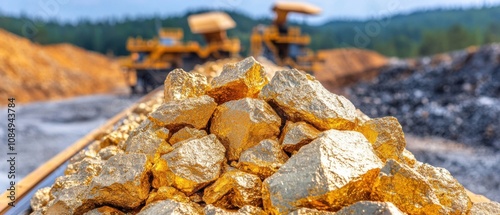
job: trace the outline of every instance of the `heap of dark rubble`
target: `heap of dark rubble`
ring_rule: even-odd
[[[348,96],[354,104],[369,116],[376,117],[392,115],[398,118],[406,132],[422,135],[440,136],[449,139],[472,145],[482,145],[500,149],[500,43],[476,48],[471,48],[446,54],[399,62],[385,68],[376,79],[368,83],[360,83],[346,90]]]

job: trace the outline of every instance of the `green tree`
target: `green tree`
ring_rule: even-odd
[[[447,39],[444,33],[439,31],[435,32],[424,32],[422,42],[419,48],[419,54],[422,55],[428,55],[443,52],[447,50],[448,50],[448,44]]]

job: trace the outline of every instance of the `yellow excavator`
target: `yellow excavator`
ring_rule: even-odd
[[[289,13],[298,13],[312,15],[319,14],[321,9],[313,5],[297,2],[277,2],[272,9],[276,14],[273,24],[270,26],[258,26],[254,28],[251,37],[251,55],[256,56],[263,56],[280,66],[287,66],[303,70],[309,72],[317,71],[320,68],[316,68],[319,64],[314,64],[315,58],[314,53],[307,47],[310,43],[311,40],[309,36],[301,33],[301,29],[298,27],[291,27],[287,26],[287,17]]]
[[[185,70],[190,70],[197,64],[205,62],[205,61],[238,56],[241,49],[239,38],[228,38],[226,30],[233,28],[237,25],[232,18],[227,14],[222,12],[210,12],[206,13],[188,16],[188,23],[192,33],[203,35],[206,42],[206,46],[202,46],[197,42],[193,41],[183,42],[184,33],[182,29],[172,28],[163,28],[159,30],[158,37],[150,40],[145,40],[139,37],[128,39],[126,48],[131,54],[130,59],[123,65],[126,69],[130,87],[133,93],[144,92],[148,92],[163,84],[168,72],[175,68],[181,67]]]

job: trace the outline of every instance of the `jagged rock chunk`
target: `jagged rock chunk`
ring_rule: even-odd
[[[207,80],[206,76],[198,73],[186,72],[182,69],[175,69],[168,74],[164,82],[164,98],[165,102],[176,100],[182,100],[188,98],[196,97],[204,95],[210,88],[210,86]]]
[[[267,139],[262,141],[257,145],[253,147],[248,149],[241,154],[237,167],[242,170],[259,176],[261,179],[265,179],[273,174],[288,160],[288,156],[282,151],[278,142],[274,140]]]
[[[382,118],[378,118],[372,119],[368,121],[355,129],[360,132],[367,138],[369,142],[373,144],[373,147],[376,153],[383,162],[387,161],[389,159],[393,159],[401,163],[404,159],[402,154],[406,146],[406,142],[402,128],[398,121],[395,117],[384,117]]]
[[[261,206],[262,202],[261,190],[262,184],[260,178],[255,175],[239,171],[230,171],[225,173],[213,184],[205,188],[204,192],[203,199],[207,204],[212,204],[218,207],[229,209],[236,208],[240,208],[246,205]]]
[[[153,173],[154,177],[153,184],[154,187],[163,186],[172,186],[189,195],[197,191],[217,179],[221,175],[222,164],[224,160],[225,149],[216,137],[216,136],[212,134],[199,139],[193,139],[177,144],[173,151],[162,156],[153,168]]]
[[[388,160],[385,165],[381,170],[379,175],[376,180],[372,192],[372,200],[388,202],[391,202],[404,212],[410,214],[446,214],[446,212],[440,203],[438,198],[434,192],[431,185],[427,182],[425,178],[417,172],[409,167],[394,160]]]
[[[370,144],[360,132],[348,131],[328,130],[309,144],[301,148],[298,153],[290,158],[276,173],[265,180],[263,184],[263,201],[265,210],[273,214],[286,214],[303,207],[314,208],[321,210],[336,210],[361,200],[369,200],[371,186],[383,164],[375,154]]]
[[[210,132],[220,138],[222,144],[226,147],[228,160],[238,160],[241,152],[258,144],[261,140],[275,138],[279,135],[281,122],[280,118],[272,108],[265,102],[258,99],[245,98],[239,100],[226,102],[218,107],[215,112],[211,121]]]
[[[207,132],[204,130],[200,130],[193,128],[189,127],[185,127],[181,129],[174,134],[172,136],[169,141],[170,144],[173,145],[179,142],[186,140],[195,138],[199,138],[203,137],[207,135]]]
[[[310,125],[305,122],[298,122],[296,123],[289,121],[285,125],[285,126],[281,136],[280,140],[283,150],[290,153],[294,153],[298,151],[301,147],[309,143],[317,137],[321,133],[317,129]]]
[[[277,72],[269,84],[264,87],[258,97],[263,99],[283,111],[289,120],[296,121],[305,121],[322,130],[332,129],[347,130],[351,130],[355,127],[356,119],[356,109],[352,103],[344,97],[331,93],[327,90],[313,77],[297,70],[294,69],[290,70]]]
[[[232,100],[236,100],[247,97],[256,98],[263,86],[267,84],[268,82],[263,66],[252,57],[249,57],[235,64],[228,64],[224,65],[223,70],[220,76],[216,77],[211,81],[212,88],[207,94],[211,96],[220,104]]]
[[[217,105],[213,98],[205,95],[200,97],[192,98],[188,98],[184,100],[176,101],[176,100],[167,102],[163,104],[155,111],[151,113],[148,117],[152,122],[158,126],[163,126],[169,129],[174,130],[181,128],[188,125],[193,127],[199,129],[205,128],[209,120]]]
[[[104,163],[102,170],[98,176],[94,177],[90,185],[90,194],[97,203],[116,206],[122,208],[133,208],[137,207],[147,199],[150,188],[149,176],[150,177],[151,164],[146,155],[142,154],[130,153],[132,154],[121,154],[113,156]]]

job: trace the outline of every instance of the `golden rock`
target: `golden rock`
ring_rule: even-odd
[[[66,175],[57,177],[49,192],[50,198],[45,211],[48,214],[81,214],[93,208],[96,202],[89,196],[89,185],[95,176],[96,177],[102,171],[103,161],[93,158],[84,158],[83,160],[70,164],[66,170]],[[42,212],[43,210],[37,210]]]
[[[286,214],[303,207],[314,208],[321,210],[337,210],[361,200],[369,200],[372,184],[379,172],[383,164],[375,154],[371,145],[361,133],[350,131],[329,130],[324,132],[315,140],[300,149],[297,154],[291,157],[276,173],[265,180],[263,184],[263,201],[265,210],[273,214]]]
[[[186,72],[182,69],[175,69],[168,74],[164,82],[164,101],[166,102],[176,100],[183,100],[189,98],[201,96],[205,94],[210,88],[207,78],[203,75],[198,73]]]
[[[220,104],[224,103],[228,101],[241,99],[247,97],[256,98],[260,91],[268,82],[263,66],[252,57],[249,57],[235,64],[225,64],[220,76],[216,77],[211,81],[212,89],[207,94],[211,96]]]
[[[274,140],[267,139],[262,141],[257,145],[253,147],[248,149],[241,154],[237,167],[242,170],[259,176],[261,179],[265,179],[273,174],[288,160],[288,156],[282,150],[278,142]]]
[[[85,215],[126,215],[125,213],[117,209],[107,206],[103,206],[89,211],[84,214]]]
[[[102,168],[103,163],[100,159],[92,158],[85,158],[82,160],[68,165],[65,171],[65,175],[70,175],[74,174],[75,178],[79,180],[83,183],[88,184],[94,176],[98,175],[100,172]]]
[[[174,180],[174,176],[171,174],[169,174],[169,170],[168,165],[166,161],[162,159],[155,159],[153,166],[151,171],[153,176],[152,185],[154,188],[158,189],[161,187],[166,186],[170,186],[172,185]]]
[[[416,165],[417,161],[414,155],[409,151],[405,148],[402,153],[403,162],[402,160],[402,162],[410,167],[414,167]]]
[[[465,189],[466,192],[469,198],[473,204],[485,202],[491,202],[491,200],[490,200],[486,197],[485,196],[473,193],[467,189]]]
[[[277,72],[269,84],[264,87],[260,93],[259,98],[266,100],[268,103],[284,112],[288,119],[292,121],[305,121],[318,128],[324,130],[332,129],[347,130],[351,130],[355,127],[356,119],[356,109],[352,103],[344,97],[331,93],[322,86],[314,77],[294,69],[290,70]]]
[[[336,213],[327,211],[322,211],[314,209],[308,208],[301,208],[299,209],[294,211],[288,214],[289,215],[333,215]]]
[[[480,203],[474,203],[472,206],[472,207],[469,212],[469,215],[487,215],[500,214],[500,203],[496,202],[484,202]]]
[[[169,130],[161,127],[159,128],[152,126],[144,131],[139,132],[135,135],[131,135],[124,144],[124,151],[128,153],[142,153],[147,155],[153,157],[161,144],[167,144],[166,140],[169,134]]]
[[[187,203],[174,201],[169,199],[170,200],[157,201],[147,205],[141,209],[141,211],[136,215],[158,215],[162,214],[175,215],[203,215],[201,207],[196,204],[192,203]]]
[[[82,150],[77,153],[72,157],[70,159],[68,163],[71,164],[75,163],[84,159],[85,158],[98,159],[98,152],[91,150]]]
[[[71,175],[61,176],[57,178],[50,191],[50,196],[51,200],[47,205],[46,214],[56,214],[71,215],[73,214],[80,215],[94,207],[94,201],[90,200],[88,196],[89,186],[81,181],[81,177],[75,174],[76,175]]]
[[[125,152],[118,147],[119,146],[112,145],[110,146],[106,147],[100,150],[98,154],[100,159],[103,160],[107,160],[113,156]]]
[[[104,148],[113,145],[117,146],[118,145],[122,142],[126,140],[128,138],[128,134],[120,131],[116,130],[103,137],[100,144],[100,148]]]
[[[170,199],[179,202],[186,202],[184,203],[190,202],[190,199],[183,193],[176,189],[172,187],[160,187],[157,191],[153,192],[151,192],[146,202],[146,205],[156,201],[165,200]]]
[[[173,186],[186,194],[190,195],[214,181],[220,177],[222,165],[224,161],[225,148],[219,141],[215,135],[212,134],[201,138],[189,140],[176,144],[173,151],[162,156],[157,162],[153,168],[154,186]]]
[[[372,119],[360,110],[358,109],[356,109],[356,116],[358,123],[359,124],[363,124],[369,121],[370,120]]]
[[[195,128],[200,129],[205,128],[212,114],[217,106],[213,98],[205,95],[200,97],[192,98],[188,98],[184,100],[176,101],[170,101],[163,104],[155,111],[149,114],[148,118],[158,126],[164,126],[171,130],[175,130],[183,127],[189,125]]]
[[[365,201],[361,201],[347,207],[345,207],[335,213],[335,215],[356,215],[360,214],[381,215],[403,215],[405,214],[390,202],[381,202]]]
[[[186,140],[199,138],[203,137],[207,135],[207,133],[205,130],[201,130],[189,127],[184,127],[172,135],[172,136],[169,141],[170,144],[173,145],[177,143],[178,142]]]
[[[244,206],[237,211],[242,215],[267,215],[261,208],[252,206],[250,205],[246,205]]]
[[[422,164],[414,169],[423,176],[424,176],[439,200],[440,204],[444,206],[446,210],[446,214],[455,215],[465,215],[472,205],[472,203],[469,198],[465,189],[446,169],[442,168],[434,167],[430,165],[426,164]]]
[[[309,143],[316,138],[317,138],[320,133],[317,129],[310,125],[305,122],[295,122],[288,121],[285,125],[284,129],[280,138],[280,140],[283,150],[290,153],[294,153],[298,151],[301,147]]]
[[[399,162],[401,162],[405,159],[401,156],[406,146],[406,142],[402,128],[398,121],[395,117],[390,116],[388,117],[378,118],[372,119],[368,121],[355,129],[360,132],[367,138],[369,142],[373,144],[373,147],[377,155],[384,162],[389,159],[393,159]]]
[[[211,123],[210,132],[213,134],[217,135],[227,150],[227,157],[229,161],[238,160],[241,152],[258,144],[261,140],[276,138],[280,132],[281,119],[271,107],[265,102],[259,99],[245,98],[240,100],[230,101],[219,106],[214,113]]]
[[[30,205],[32,209],[32,210],[36,211],[37,210],[43,210],[44,208],[48,203],[50,199],[50,192],[51,188],[50,187],[47,187],[37,190],[33,196],[30,201]]]
[[[431,184],[429,184],[423,176],[411,168],[394,160],[388,160],[382,169],[373,186],[372,195],[372,200],[388,202],[391,202],[404,212],[410,214],[446,214],[446,211],[440,203],[438,198],[434,192]]]
[[[227,209],[240,208],[246,205],[261,206],[262,202],[261,190],[262,184],[260,178],[255,175],[239,171],[230,171],[225,173],[211,185],[204,190],[203,200],[208,204],[212,204],[218,207],[226,208]]]
[[[94,177],[90,185],[90,194],[97,203],[101,205],[110,205],[122,208],[135,208],[142,204],[147,199],[150,188],[149,176],[150,177],[151,164],[146,155],[142,154],[131,153],[129,154],[122,154],[116,155],[107,160],[103,166],[102,170],[98,176]]]
[[[155,125],[151,120],[147,119],[146,119],[140,123],[138,127],[133,130],[129,133],[129,137],[128,139],[141,133],[145,132],[149,130],[155,130],[161,127]]]
[[[156,160],[163,155],[168,153],[172,151],[173,151],[174,148],[167,142],[166,141],[162,141],[156,150],[156,152],[154,158]]]
[[[204,211],[204,215],[267,215],[263,210],[258,207],[256,207],[248,205],[243,206],[243,207],[236,211],[232,210],[228,210],[220,208],[214,206],[209,204],[205,206]]]

